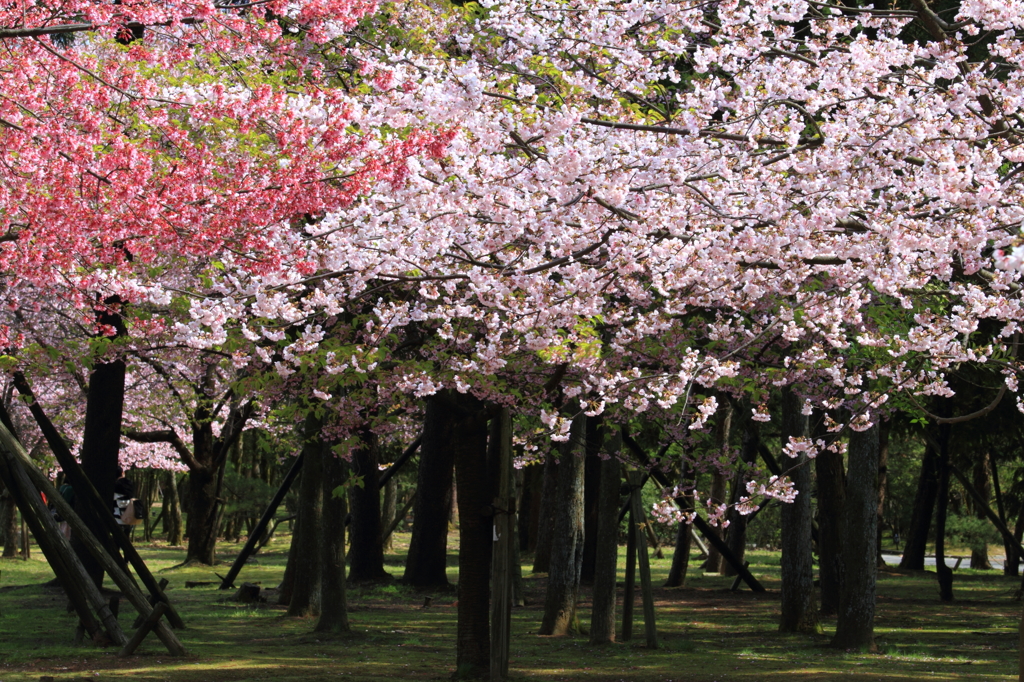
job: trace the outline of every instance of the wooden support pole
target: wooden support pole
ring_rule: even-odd
[[[26,561],[30,559],[30,549],[29,536],[26,530],[26,524],[24,514],[22,512],[21,521],[21,538],[22,550],[21,548],[22,559]]]
[[[416,438],[390,467],[382,473],[378,482],[379,487],[382,489],[391,478],[408,462],[418,449],[422,441],[422,434]]]
[[[28,521],[34,535],[42,539],[39,546],[69,599],[71,606],[77,613],[80,620],[74,643],[79,644],[87,631],[91,639],[102,633],[102,628],[93,616],[83,590],[78,587],[78,578],[56,548],[47,540],[41,523],[32,516],[27,500],[22,493],[21,488],[16,484],[4,459],[0,457],[0,478],[4,481],[13,501],[19,510],[23,510],[21,516],[23,522]]]
[[[92,514],[99,523],[99,527],[105,528],[150,593],[168,604],[167,620],[176,628],[185,628],[184,622],[159,588],[156,580],[130,541],[120,528],[111,511],[112,501],[104,501],[36,399],[26,379],[19,371],[13,376],[15,386],[19,392],[30,400],[29,408],[75,493],[76,499],[85,498],[87,514]],[[120,564],[120,557],[115,556],[115,560]],[[26,454],[25,460],[31,463]]]
[[[141,626],[145,619],[140,613],[132,626],[134,630]],[[167,586],[169,582],[166,578],[161,578],[159,585],[161,590],[164,590]],[[151,595],[147,599],[151,606],[155,607],[158,602],[155,597]]]
[[[28,508],[42,527],[39,537],[53,544],[57,552],[71,568],[69,575],[77,578],[75,588],[82,591],[92,606],[113,642],[119,645],[126,643],[127,639],[100,592],[66,538],[61,534],[56,522],[43,503],[41,498],[30,480],[26,469],[31,468],[46,480],[50,490],[40,490],[64,503],[65,507],[70,508],[45,477],[31,462],[21,446],[4,426],[0,423],[0,455],[6,466],[7,481],[16,483]],[[16,452],[22,454],[29,463],[27,468]],[[27,511],[22,508],[23,517]]]
[[[405,518],[412,506],[416,498],[417,491],[414,490],[385,531],[382,536],[382,542],[386,544],[388,540],[397,527]]]
[[[256,526],[249,535],[245,544],[218,588],[222,590],[230,589],[245,563],[254,550],[281,503],[300,472],[304,461],[304,453],[300,453],[295,459],[270,503],[264,512]]]
[[[491,568],[492,574],[490,665],[490,682],[503,682],[508,676],[512,600],[513,596],[513,553],[512,542],[516,540],[515,527],[515,497],[512,460],[512,428],[509,408],[500,408],[492,420],[491,436],[498,440],[498,455],[496,463],[497,491],[498,495],[493,504],[494,537]]]
[[[118,657],[126,657],[132,654],[151,630],[155,628],[159,620],[167,611],[167,604],[163,602],[159,602],[142,624],[135,632],[132,637],[123,647],[118,653]]]
[[[79,539],[111,577],[138,612],[148,618],[153,610],[147,599],[127,572],[123,570],[73,509],[53,487],[46,476],[35,467],[19,442],[0,423],[0,454],[8,463],[9,468],[16,477],[24,477],[24,486],[30,488],[34,486],[52,499],[60,514],[69,524]],[[99,605],[95,606],[109,632],[111,625],[107,619],[108,615],[119,638],[112,632],[115,643],[123,645],[127,640],[92,580],[86,579],[87,587],[95,591],[95,598],[90,595],[90,600],[95,603],[99,598]],[[173,656],[186,654],[183,646],[167,625],[158,621],[155,631]],[[46,518],[53,526],[52,532],[56,534],[56,540],[63,543],[71,561],[80,563],[50,515],[46,513]],[[167,604],[168,618],[174,610]],[[162,596],[158,586],[154,584],[158,594]],[[87,575],[83,566],[82,574]],[[166,596],[161,602],[166,604]]]
[[[633,616],[635,596],[635,578],[637,551],[637,527],[632,509],[630,508],[627,535],[627,550],[625,572],[625,579],[622,624],[621,641],[628,641],[632,638]]]
[[[697,514],[693,520],[693,525],[712,545],[743,579],[754,592],[765,592],[766,590],[739,560],[715,530],[703,519]],[[651,467],[650,459],[638,444],[627,434],[623,432],[623,441],[640,460],[643,465],[648,467],[651,475],[659,485],[665,488],[670,488],[671,484],[662,472],[656,468]],[[676,500],[677,505],[681,504]]]
[[[653,594],[646,534],[638,524],[648,525],[642,508],[641,491],[640,485],[631,486],[631,516],[638,526],[636,530],[636,549],[639,567],[646,640],[648,649],[654,649],[658,648]],[[629,471],[628,476],[630,481],[639,483],[639,474],[635,471]]]

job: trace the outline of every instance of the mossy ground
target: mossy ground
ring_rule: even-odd
[[[767,594],[728,591],[733,579],[700,573],[694,558],[686,588],[656,590],[660,649],[645,649],[639,602],[633,641],[605,647],[589,646],[586,637],[550,638],[535,635],[541,616],[544,578],[525,571],[528,605],[513,612],[510,677],[519,680],[622,680],[708,682],[814,681],[837,680],[904,682],[923,680],[1016,680],[1018,604],[1011,599],[1018,582],[993,572],[956,571],[956,602],[939,603],[933,574],[881,573],[876,628],[879,654],[836,651],[827,646],[835,621],[825,621],[825,636],[778,635],[779,554],[756,551],[747,554],[753,571],[769,590]],[[38,681],[44,675],[59,680],[131,680],[136,682],[447,679],[454,667],[456,594],[433,593],[431,606],[423,609],[424,595],[394,583],[355,587],[349,592],[352,635],[328,640],[312,635],[313,620],[288,618],[273,602],[250,608],[227,600],[232,593],[218,590],[216,572],[224,574],[228,567],[177,567],[185,552],[158,545],[139,547],[154,572],[170,581],[169,594],[189,626],[178,634],[192,655],[184,659],[172,659],[151,634],[133,658],[117,659],[114,650],[72,645],[76,618],[65,610],[66,600],[60,590],[43,586],[53,576],[41,555],[0,562],[0,682]],[[288,536],[276,539],[238,579],[275,587],[283,574]],[[408,535],[399,535],[387,562],[392,573],[400,577]],[[669,558],[652,560],[655,585],[663,583]],[[136,613],[124,603],[120,621],[129,630]],[[221,557],[229,562],[240,545],[222,544]],[[450,579],[456,581],[455,537],[451,538]],[[590,620],[588,592],[579,611],[584,625]],[[185,581],[212,581],[210,586],[185,589]]]

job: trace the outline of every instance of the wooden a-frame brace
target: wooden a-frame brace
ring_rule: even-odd
[[[72,601],[85,627],[95,639],[100,628],[87,607],[91,603],[112,641],[123,647],[121,655],[129,655],[149,630],[153,629],[172,655],[185,655],[185,648],[166,624],[158,619],[169,607],[162,601],[156,611],[134,580],[108,552],[73,509],[53,487],[49,480],[32,462],[21,444],[4,425],[0,422],[0,478],[11,491],[24,518],[30,522],[33,534]],[[54,503],[59,513],[71,526],[72,530],[145,620],[136,636],[129,641],[102,596],[43,503],[40,492]]]

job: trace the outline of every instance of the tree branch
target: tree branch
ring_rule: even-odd
[[[184,463],[192,470],[203,470],[203,465],[198,462],[177,433],[172,429],[142,432],[134,430],[124,431],[123,435],[133,441],[143,443],[156,443],[161,442],[170,444],[179,455]]]

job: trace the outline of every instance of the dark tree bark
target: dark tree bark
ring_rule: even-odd
[[[845,508],[846,492],[845,474],[842,455],[826,450],[820,451],[815,460],[815,472],[817,480],[818,542],[821,611],[822,615],[833,615],[838,612],[844,572],[842,557],[844,542],[844,534],[842,523]],[[824,434],[815,434],[819,437]]]
[[[731,401],[725,401],[715,416],[715,448],[720,457],[728,451],[733,413],[733,407]],[[727,476],[716,466],[712,466],[712,472],[709,499],[714,506],[726,503],[727,485]],[[708,556],[703,565],[704,569],[709,572],[720,572],[725,563],[719,550],[712,546],[709,550]],[[719,523],[712,526],[720,535],[722,531]]]
[[[688,569],[692,544],[693,530],[691,524],[687,522],[681,522],[677,525],[674,551],[671,566],[664,587],[680,587],[684,585]],[[676,499],[680,509],[689,511],[693,509],[693,490],[696,472],[693,466],[684,460],[681,465],[679,484],[683,494]]]
[[[545,573],[549,571],[551,557],[554,517],[554,510],[557,503],[556,498],[558,482],[558,464],[556,454],[553,450],[548,452],[545,461],[542,474],[541,496],[538,510],[537,537],[535,548],[533,573]]]
[[[317,633],[348,633],[350,629],[347,613],[346,580],[345,573],[345,521],[347,514],[346,496],[342,494],[335,496],[332,492],[347,480],[347,464],[332,452],[328,443],[321,443],[319,455],[322,461],[321,473],[323,506],[322,513],[320,550],[321,578],[321,602],[320,617],[315,628]]]
[[[126,366],[121,359],[111,361],[96,363],[89,378],[85,420],[80,459],[82,470],[93,484],[102,499],[108,502],[112,514],[114,485],[119,473],[119,453],[124,402]],[[113,554],[116,550],[109,535],[96,516],[87,509],[86,495],[76,496],[75,511],[81,516],[97,539]],[[107,307],[97,316],[97,323],[114,328],[119,339],[127,334],[119,312],[121,301],[117,296],[104,301]],[[72,535],[72,546],[95,583],[101,586],[104,570],[77,536]]]
[[[608,449],[612,457],[600,462],[597,533],[592,617],[590,631],[590,644],[614,643],[616,635],[616,589],[618,542],[621,479],[620,464],[617,455],[620,436],[616,428],[614,437],[609,438]]]
[[[413,509],[414,517],[412,534],[404,573],[403,582],[418,588],[449,587],[446,571],[448,524],[452,501],[454,454],[451,444],[454,433],[454,415],[443,395],[435,395],[426,400],[423,439],[420,449],[420,462],[417,477],[417,493]]]
[[[384,487],[382,504],[381,509],[381,521],[382,535],[391,526],[395,519],[397,512],[398,483],[396,478],[393,477],[387,481]],[[382,536],[382,547],[385,552],[392,550],[392,540],[393,534],[388,534],[386,538]]]
[[[380,502],[379,467],[380,459],[377,438],[368,428],[361,433],[363,444],[352,455],[352,473],[362,479],[362,485],[353,485],[349,491],[352,519],[349,555],[350,563],[349,581],[354,583],[387,579],[391,577],[384,569]]]
[[[490,580],[493,539],[493,514],[491,506],[496,494],[494,476],[489,466],[487,412],[482,404],[472,396],[451,392],[446,398],[451,401],[456,420],[451,446],[454,451],[459,514],[459,577],[456,678],[471,679],[486,676],[490,668]]]
[[[520,544],[520,550],[525,553],[533,553],[536,548],[541,497],[541,490],[543,482],[543,464],[533,464],[520,470],[523,476],[522,497],[519,509],[518,520]]]
[[[986,456],[982,457],[975,463],[972,482],[975,490],[987,500],[991,498],[991,488]],[[970,563],[970,568],[978,570],[993,570],[989,561],[987,544],[983,543],[979,549],[972,548]],[[983,520],[988,519],[985,511],[980,505],[974,504],[975,517]]]
[[[993,450],[988,451],[988,460],[992,477],[992,484],[997,506],[998,516],[1005,526],[1009,527],[1005,504],[1001,489],[997,461]],[[1003,538],[1004,552],[1003,573],[1007,576],[1017,576],[1020,558],[1015,544]],[[1018,527],[1014,527],[1014,535],[1020,543],[1020,537],[1016,535]]]
[[[877,531],[876,549],[878,565],[880,569],[886,565],[882,555],[882,544],[884,508],[887,491],[887,483],[889,448],[889,436],[891,428],[891,420],[887,419],[880,423],[880,442],[878,483],[877,488],[878,492],[877,519],[876,523]]]
[[[1008,553],[1004,565],[1004,574],[1012,576],[1019,576],[1019,566],[1022,558],[1014,546],[1013,554]],[[1013,533],[1019,544],[1024,538],[1024,509],[1022,509],[1014,526]]]
[[[315,616],[321,613],[321,546],[324,496],[323,487],[323,445],[321,437],[322,421],[311,412],[305,420],[303,451],[304,461],[300,483],[298,513],[301,523],[293,537],[293,543],[297,548],[297,560],[294,570],[294,583],[288,611],[288,616]]]
[[[936,568],[941,601],[953,601],[953,571],[945,562],[945,536],[949,497],[950,461],[950,438],[951,424],[940,424],[938,428],[939,437],[938,478],[935,542]],[[945,412],[937,412],[942,416],[947,416],[950,411],[944,400]]]
[[[297,541],[301,530],[301,519],[296,518],[292,527],[292,537],[285,569],[282,579],[278,589],[278,604],[285,606],[290,604],[295,585],[295,577],[298,563],[304,559],[300,555],[300,546]]]
[[[877,423],[866,431],[851,431],[848,451],[849,469],[843,526],[843,557],[844,571],[836,631],[831,645],[838,648],[875,650],[873,631],[876,591],[877,566],[876,553],[877,485],[879,446],[879,427]]]
[[[583,501],[584,469],[583,458],[579,452],[584,443],[586,427],[586,417],[581,414],[573,419],[569,439],[561,448],[558,470],[558,494],[555,502],[551,544],[551,553],[545,599],[544,615],[539,631],[540,635],[565,635],[579,630],[576,609],[579,593],[583,545]]]
[[[17,516],[17,509],[10,492],[5,489],[0,489],[0,538],[3,542],[3,558],[11,558],[17,555],[19,546]]]
[[[931,444],[926,444],[914,502],[910,525],[904,545],[900,568],[907,570],[924,570],[924,565],[928,539],[938,488],[938,458]]]
[[[581,585],[592,585],[594,581],[598,525],[598,506],[601,466],[600,453],[602,445],[601,429],[602,423],[601,417],[587,419],[586,434],[586,453],[584,463],[584,539],[582,559]]]
[[[178,489],[176,472],[171,471],[164,471],[163,522],[168,544],[174,546],[179,546],[183,543],[181,506]]]
[[[730,497],[730,508],[727,514],[729,525],[727,531],[727,544],[741,565],[744,561],[748,516],[740,513],[736,507],[740,497],[746,494],[746,485],[749,478],[750,467],[758,459],[758,448],[760,444],[760,424],[752,419],[747,419],[742,437],[741,458],[733,479]],[[720,573],[727,576],[733,576],[738,575],[735,567],[723,561]]]
[[[781,568],[781,605],[779,632],[820,633],[813,579],[812,550],[812,513],[811,498],[812,488],[809,458],[802,452],[789,460],[787,469],[797,495],[793,502],[781,506],[781,541],[782,545]],[[781,441],[784,447],[791,438],[807,438],[809,431],[808,419],[801,413],[801,400],[788,386],[782,394],[782,426]]]

